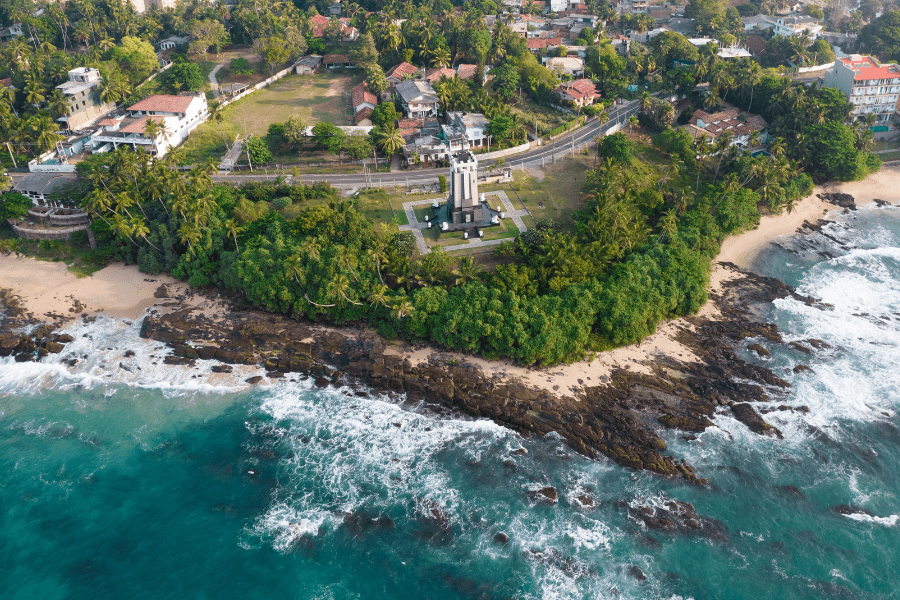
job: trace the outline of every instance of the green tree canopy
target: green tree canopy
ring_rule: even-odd
[[[864,27],[859,36],[859,43],[883,60],[896,62],[900,61],[900,9],[895,9],[880,16]]]

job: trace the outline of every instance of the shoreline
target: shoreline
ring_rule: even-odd
[[[0,330],[0,354],[24,362],[53,353],[72,368],[79,360],[64,349],[72,337],[54,330],[76,317],[102,314],[134,319],[138,310],[146,311],[139,336],[166,344],[174,351],[161,362],[194,370],[197,360],[217,359],[216,373],[241,372],[239,365],[258,366],[266,373],[245,379],[248,386],[298,373],[300,379],[311,378],[317,387],[346,386],[367,397],[375,389],[401,401],[425,402],[430,410],[490,419],[527,437],[554,432],[563,437],[572,449],[588,457],[606,457],[625,466],[703,485],[708,483],[689,466],[663,453],[667,446],[660,436],[663,429],[674,430],[688,440],[712,426],[715,414],[730,414],[758,435],[782,437],[782,432],[765,421],[754,405],[789,401],[790,384],[765,367],[747,363],[736,352],[743,339],[762,339],[784,344],[776,326],[759,319],[754,307],[790,296],[817,307],[815,299],[798,296],[783,282],[742,269],[731,260],[746,264],[763,248],[781,236],[818,228],[820,215],[836,208],[813,195],[800,203],[792,214],[765,216],[758,227],[728,241],[712,267],[708,301],[697,314],[662,322],[657,332],[637,344],[613,350],[570,365],[532,368],[385,339],[370,329],[302,322],[258,310],[238,307],[191,292],[186,285],[166,277],[145,277],[134,267],[119,265],[80,281],[65,274],[65,266],[24,258],[0,257],[0,298],[10,308]],[[856,193],[861,201],[900,203],[889,183],[896,170],[866,181],[815,188],[814,194]],[[17,326],[44,323],[26,335],[15,333]],[[781,403],[776,410],[810,410]],[[74,295],[80,289],[93,305]],[[835,200],[852,206],[849,196]],[[42,313],[56,322],[34,317]],[[806,340],[817,349],[819,340]]]
[[[695,332],[695,319],[717,320],[722,316],[713,299],[722,294],[724,286],[742,276],[723,264],[732,264],[743,270],[751,270],[756,257],[779,238],[801,233],[805,223],[814,223],[841,207],[818,198],[819,194],[849,193],[861,208],[879,201],[900,204],[900,188],[893,184],[900,180],[900,165],[890,165],[861,181],[816,186],[811,195],[799,202],[792,213],[762,215],[758,227],[725,240],[719,253],[713,261],[708,290],[710,298],[697,314],[661,322],[656,332],[640,342],[600,353],[590,360],[549,367],[525,367],[504,359],[492,360],[428,346],[414,348],[402,341],[388,341],[385,353],[416,366],[424,365],[435,359],[469,363],[478,367],[487,375],[500,380],[516,380],[555,395],[577,396],[589,387],[609,383],[616,372],[626,370],[638,375],[651,376],[659,360],[668,359],[686,363],[699,361],[697,354],[680,340],[683,334]],[[49,319],[60,325],[81,315],[104,315],[120,319],[137,320],[149,310],[157,316],[185,308],[205,318],[225,318],[230,310],[227,301],[200,295],[185,283],[165,275],[147,275],[139,272],[136,266],[117,263],[81,279],[68,271],[63,263],[0,255],[0,289],[7,289],[21,301],[20,308],[32,314],[35,319]],[[345,332],[345,327],[310,323],[311,330]],[[168,293],[159,294],[162,285]]]

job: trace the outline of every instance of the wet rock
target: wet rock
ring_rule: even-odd
[[[694,507],[690,503],[670,500],[657,507],[645,506],[629,507],[627,512],[630,517],[642,523],[648,528],[662,532],[698,535],[719,541],[727,541],[727,535],[724,525],[718,521],[698,514]]]
[[[74,339],[70,334],[61,334],[57,337],[56,341],[62,344],[67,344],[75,340]]]
[[[823,350],[830,349],[833,347],[826,342],[818,339],[811,338],[806,340],[805,339],[806,343],[812,346],[818,350]]]
[[[593,499],[591,496],[584,494],[585,495],[580,495],[576,497],[581,506],[585,508],[594,508],[595,504]]]
[[[502,532],[498,532],[494,537],[494,542],[502,545],[506,545],[509,541],[508,535]]]
[[[168,356],[164,358],[163,363],[167,365],[192,366],[196,363],[194,360],[186,357],[176,356]]]
[[[249,378],[244,381],[249,384],[254,385],[262,381],[263,377],[261,376],[253,376]]]
[[[845,515],[852,515],[859,514],[873,516],[871,512],[866,509],[859,506],[846,504],[840,504],[830,507],[830,510],[838,514]]]
[[[215,365],[210,369],[214,373],[220,373],[227,374],[233,372],[233,367],[230,365]]]
[[[773,436],[783,439],[783,436],[777,428],[765,422],[753,406],[748,403],[736,403],[730,407],[736,419],[743,423],[752,431],[760,435]]]
[[[547,486],[540,489],[535,492],[535,496],[546,501],[553,503],[557,502],[558,496],[557,490],[551,486]]]
[[[798,374],[804,372],[814,373],[814,371],[809,367],[803,364],[797,364],[793,369],[793,373]]]
[[[321,377],[316,377],[314,381],[314,385],[319,388],[324,388],[328,387],[331,383],[329,379],[323,376],[319,376]]]
[[[792,348],[801,352],[805,354],[812,354],[812,350],[799,342],[794,341],[787,344]]]
[[[125,352],[124,357],[128,358],[133,357],[135,356],[135,352],[133,350],[129,350]]]
[[[15,362],[33,362],[35,359],[34,355],[30,353],[20,353],[15,356]]]
[[[284,373],[277,371],[268,371],[266,374],[267,377],[271,379],[279,379],[284,377]]]
[[[851,194],[836,192],[834,193],[823,193],[817,194],[817,197],[825,201],[840,207],[843,208],[855,211],[857,209],[854,198]]]
[[[205,360],[210,360],[215,359],[216,353],[218,349],[212,346],[204,346],[196,349],[199,358]]]
[[[512,456],[523,456],[528,454],[528,450],[525,448],[521,447],[511,452]]]
[[[65,347],[62,343],[50,341],[44,341],[42,344],[42,348],[46,350],[47,353],[52,353],[57,354],[63,351]]]
[[[770,352],[758,343],[755,343],[748,346],[748,349],[753,351],[762,357],[770,357]]]
[[[66,359],[65,363],[68,367],[72,367],[76,365],[78,363],[78,359],[76,358],[72,358],[67,360]]]
[[[643,582],[647,580],[647,577],[642,570],[638,566],[634,565],[630,565],[627,570],[628,574],[634,579],[640,582]]]

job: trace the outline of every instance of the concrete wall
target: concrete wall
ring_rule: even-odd
[[[66,228],[39,229],[19,227],[10,219],[10,224],[15,233],[21,237],[26,239],[47,240],[68,240],[71,234],[78,231],[87,231],[88,225],[75,226]]]
[[[500,158],[527,151],[533,146],[537,146],[541,145],[539,140],[535,142],[527,142],[521,145],[502,150],[485,153],[476,155],[476,158],[480,161],[482,161]]]

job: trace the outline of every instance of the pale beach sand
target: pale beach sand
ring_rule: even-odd
[[[164,311],[168,300],[155,298],[154,293],[161,284],[167,284],[171,296],[187,296],[187,304],[205,312],[224,313],[225,304],[192,293],[187,285],[167,276],[142,274],[136,266],[112,265],[88,277],[79,279],[67,270],[64,264],[0,255],[0,288],[11,289],[22,300],[24,307],[38,317],[48,317],[58,320],[76,317],[82,313],[107,315],[118,318],[137,319],[149,308],[155,306]],[[573,395],[582,387],[602,384],[615,369],[629,369],[635,372],[649,373],[655,357],[668,356],[681,361],[697,359],[692,352],[674,339],[678,332],[692,326],[684,319],[676,319],[660,324],[657,332],[637,344],[598,354],[594,359],[568,365],[537,369],[527,368],[504,361],[493,361],[465,355],[455,355],[459,361],[477,364],[488,374],[496,374],[504,378],[517,378],[536,387],[564,395]],[[794,234],[804,221],[814,222],[839,208],[814,197],[822,192],[851,194],[861,208],[877,199],[900,205],[900,165],[888,166],[863,181],[817,187],[811,196],[798,203],[793,213],[763,216],[759,227],[726,240],[715,262],[711,276],[710,291],[720,290],[722,282],[737,275],[717,263],[730,262],[744,268],[752,264],[753,258],[776,238]],[[403,351],[401,343],[390,346],[388,352],[406,357],[414,364],[427,360],[436,349]],[[715,317],[716,308],[708,302],[700,311],[700,316]],[[84,306],[73,313],[76,300]]]

